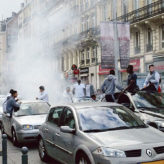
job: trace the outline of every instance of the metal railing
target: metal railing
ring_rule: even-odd
[[[145,6],[136,10],[134,10],[131,12],[121,16],[116,19],[119,21],[123,21],[127,22],[134,23],[141,21],[145,19],[150,18],[157,15],[164,13],[164,0],[159,0],[155,2]]]
[[[2,136],[2,151],[0,151],[0,156],[2,156],[2,164],[7,164],[8,163],[8,159],[7,156],[8,158],[7,153],[8,155],[7,150],[7,136],[8,135],[4,134]],[[21,149],[22,153],[22,164],[28,164],[28,148],[26,147],[24,147]]]

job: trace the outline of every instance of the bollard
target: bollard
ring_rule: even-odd
[[[22,150],[22,164],[28,164],[28,148],[27,147],[23,147]]]
[[[8,135],[4,134],[2,136],[2,164],[7,164],[7,136]]]

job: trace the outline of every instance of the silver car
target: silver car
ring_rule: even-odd
[[[12,137],[12,140],[14,145],[18,145],[20,143],[30,142],[33,141],[37,141],[39,132],[39,128],[43,122],[45,122],[47,114],[48,114],[50,108],[48,104],[46,102],[40,101],[22,101],[21,104],[19,111],[15,112],[13,112],[12,118],[7,114],[3,113],[2,118],[2,132],[7,134],[10,137]]]
[[[2,121],[3,107],[3,103],[5,102],[6,98],[6,96],[0,95],[0,129],[2,125]]]
[[[40,127],[39,144],[39,154],[42,161],[46,161],[49,156],[63,163],[72,164],[143,164],[147,164],[150,162],[154,162],[153,164],[164,164],[164,134],[158,130],[146,125],[131,111],[125,107],[121,105],[109,103],[102,102],[100,103],[82,103],[58,106],[51,108],[45,123]]]

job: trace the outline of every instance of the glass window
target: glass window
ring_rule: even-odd
[[[87,59],[90,59],[90,50],[91,49],[87,48]]]
[[[139,48],[140,46],[140,32],[138,30],[135,34],[135,47]]]
[[[68,126],[73,129],[75,129],[75,121],[72,111],[68,109],[65,109],[64,114],[64,116],[62,125],[64,126]]]
[[[97,54],[97,49],[98,48],[94,47],[93,48],[92,58],[96,58]]]
[[[152,31],[149,27],[148,29],[147,36],[147,41],[148,45],[152,45]]]
[[[93,107],[85,108],[77,110],[78,116],[79,116],[80,128],[85,132],[99,132],[106,131],[123,129],[138,128],[145,127],[145,124],[137,117],[131,111],[124,107],[119,106],[117,107]]]
[[[122,0],[122,15],[123,15],[127,14],[128,10],[128,6],[126,5],[128,5],[127,0]]]
[[[51,110],[48,117],[48,122],[50,122],[58,126],[59,126],[59,123],[61,115],[63,111],[63,108],[61,107],[56,107],[58,108],[51,109]]]
[[[164,25],[162,25],[162,48],[164,48]]]
[[[49,112],[49,108],[50,108],[48,104],[43,102],[44,103],[22,103],[19,110],[17,112],[16,111],[14,115],[17,116],[25,116],[34,115],[38,115],[47,114]]]

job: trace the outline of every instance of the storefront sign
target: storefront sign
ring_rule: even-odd
[[[110,70],[111,69],[103,69],[101,65],[99,65],[99,73],[97,74],[102,75],[108,75]]]
[[[83,68],[80,68],[80,74],[84,74],[89,73],[89,68],[87,67]]]
[[[130,27],[129,23],[122,23],[118,22],[117,25],[118,32],[119,48],[120,61],[121,69],[126,69],[128,64],[129,64],[129,60],[130,44]]]
[[[115,67],[114,56],[114,33],[113,22],[103,22],[102,24],[101,22],[100,28],[101,38],[100,36],[101,44],[101,60],[102,68],[105,69],[111,69]]]

